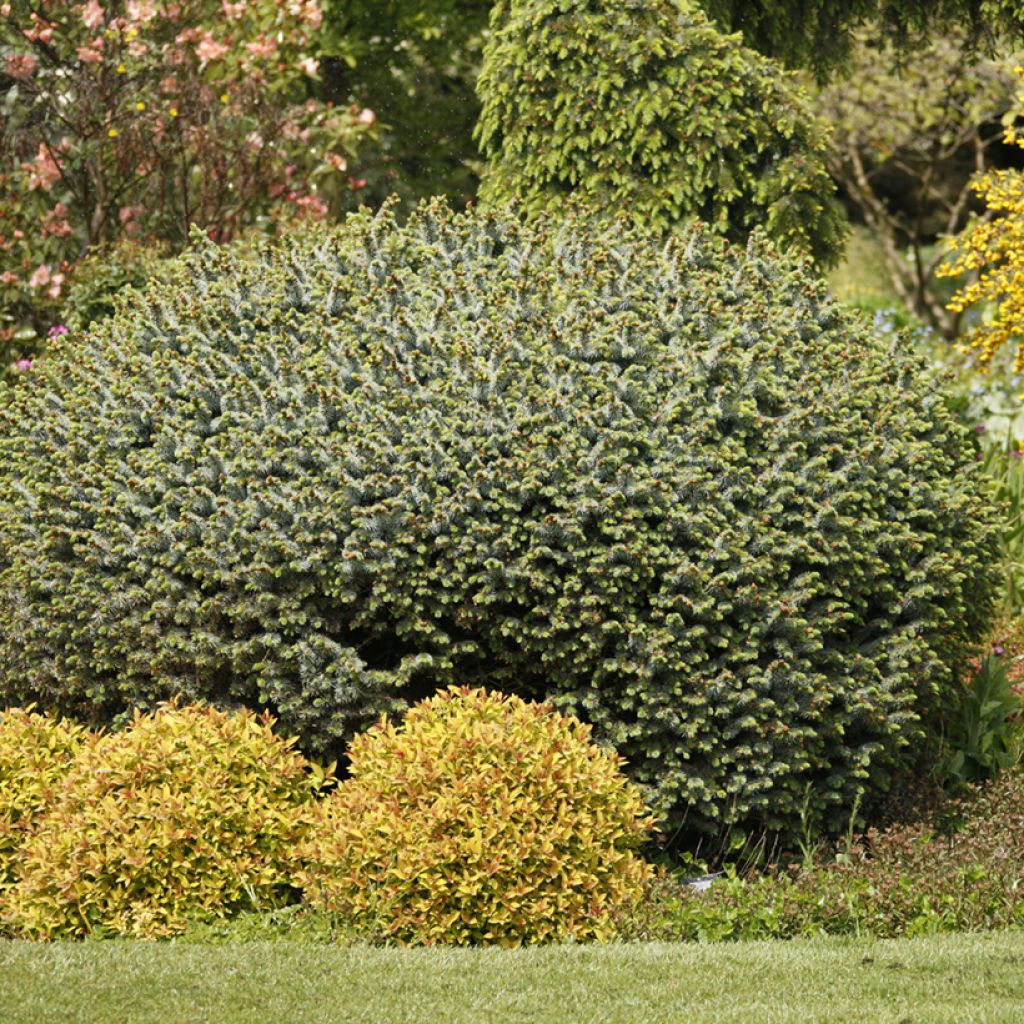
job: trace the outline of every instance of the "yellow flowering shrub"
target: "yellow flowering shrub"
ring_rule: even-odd
[[[124,732],[92,736],[82,746],[61,789],[22,848],[20,878],[8,892],[6,914],[16,934],[37,939],[94,935],[166,936],[182,931],[189,920],[212,920],[242,909],[288,898],[292,894],[293,853],[312,821],[312,805],[330,774],[310,764],[271,730],[271,720],[248,713],[228,714],[209,707],[165,705],[152,714],[138,714]]]
[[[493,944],[507,946],[564,939],[604,939],[614,934],[610,911],[636,900],[651,869],[635,852],[652,826],[639,793],[621,774],[622,758],[591,743],[589,726],[544,706],[480,690],[450,688],[413,707],[398,727],[384,719],[351,743],[351,775],[319,806],[320,821],[303,850],[306,866],[302,878],[308,902],[317,908],[342,913],[360,930],[403,944]]]
[[[4,893],[16,880],[21,850],[37,821],[47,808],[71,767],[74,757],[86,739],[86,729],[69,721],[34,712],[31,708],[12,708],[0,712],[0,907]]]
[[[956,293],[949,304],[951,310],[958,313],[977,303],[990,302],[997,306],[994,316],[971,333],[970,342],[983,366],[987,366],[1000,348],[1010,342],[1018,343],[1015,364],[1016,372],[1024,371],[1024,172],[1013,169],[992,171],[978,177],[974,184],[975,190],[993,216],[975,224],[958,237],[956,255],[940,272],[941,276],[951,277],[969,273],[975,278]],[[1024,141],[1011,126],[1005,136],[1007,142],[1024,148]],[[1017,74],[1024,79],[1024,69],[1017,69]]]

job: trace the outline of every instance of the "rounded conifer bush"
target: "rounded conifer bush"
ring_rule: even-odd
[[[414,706],[397,728],[385,719],[354,740],[350,752],[351,775],[318,806],[318,819],[299,855],[309,866],[301,877],[307,901],[315,908],[333,912],[371,936],[405,944],[501,945],[611,938],[614,933],[612,910],[634,906],[652,870],[636,853],[652,827],[639,792],[621,773],[621,757],[591,743],[589,727],[546,706],[486,691],[452,688]]]
[[[592,724],[597,741],[615,745],[657,809],[702,830],[742,821],[787,830],[807,815],[842,827],[857,793],[886,787],[890,772],[935,729],[959,668],[990,615],[994,545],[975,477],[972,444],[918,360],[878,340],[794,264],[758,240],[739,250],[692,230],[658,247],[621,225],[605,233],[569,218],[525,224],[496,212],[458,215],[433,203],[400,225],[390,211],[249,252],[203,247],[140,301],[61,349],[18,387],[0,414],[0,695],[104,720],[172,696],[270,709],[309,753],[338,753],[358,730],[451,683],[552,700]]]
[[[775,62],[743,46],[740,35],[723,35],[694,0],[495,0],[477,88],[482,107],[476,133],[487,163],[481,186],[481,200],[499,204],[515,199],[527,214],[560,211],[571,193],[585,200],[596,213],[626,214],[646,230],[663,233],[697,217],[731,238],[742,238],[759,225],[780,245],[811,255],[821,265],[833,264],[841,254],[846,226],[825,161],[829,129],[793,76]]]

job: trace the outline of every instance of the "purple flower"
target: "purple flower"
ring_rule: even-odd
[[[974,427],[974,431],[979,434],[985,433],[986,427],[984,424],[979,424]]]
[[[25,358],[17,360],[14,365],[17,370],[22,372],[26,372],[31,370],[33,366],[33,360]]]
[[[1000,656],[1004,654],[1005,650],[1003,646],[996,644],[998,645],[994,645],[993,650],[995,654]]]
[[[69,330],[67,326],[63,324],[57,324],[48,329],[48,337],[53,338],[69,333]]]
[[[1020,460],[1018,459],[1024,458],[1024,452],[1019,450],[1015,450],[1011,453],[1014,458]]]

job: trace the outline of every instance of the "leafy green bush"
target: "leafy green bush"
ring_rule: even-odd
[[[106,935],[161,936],[181,931],[190,919],[209,920],[285,898],[291,891],[296,846],[312,820],[311,806],[328,776],[291,749],[291,743],[274,735],[268,722],[246,713],[228,714],[208,708],[170,706],[134,719],[125,732],[94,736],[79,751],[59,793],[50,801],[21,850],[17,883],[8,891],[5,912],[16,933],[31,937]]]
[[[122,239],[110,245],[94,250],[77,262],[64,287],[59,302],[50,303],[50,312],[54,319],[45,337],[30,332],[20,339],[11,353],[19,357],[0,367],[0,380],[5,376],[12,385],[22,376],[36,369],[38,360],[50,349],[63,345],[68,332],[83,330],[95,322],[112,314],[121,302],[132,301],[133,289],[140,289],[152,278],[159,278],[166,272],[168,249],[156,243],[145,245],[131,239]]]
[[[129,239],[121,239],[111,245],[91,252],[78,262],[68,288],[64,306],[63,323],[71,330],[82,331],[92,324],[113,314],[129,289],[141,290],[153,278],[160,278],[167,267],[168,248],[158,244],[144,245]]]
[[[1024,613],[1024,456],[1024,448],[1012,440],[1012,433],[1008,433],[1005,443],[996,442],[985,446],[982,461],[983,474],[992,482],[992,502],[1000,513],[1000,549],[998,563],[1003,579],[1001,590],[1002,604],[1006,612],[1016,617]]]
[[[634,853],[651,827],[639,793],[622,775],[620,757],[591,743],[589,727],[543,706],[485,691],[453,688],[413,707],[397,729],[385,719],[352,742],[351,775],[320,806],[321,818],[301,856],[311,865],[303,877],[307,900],[317,909],[331,911],[373,936],[406,944],[504,945],[610,937],[610,910],[634,903],[651,869]]]
[[[772,61],[744,48],[739,37],[722,35],[692,0],[646,0],[642,3],[602,0],[499,0],[494,5],[477,88],[483,106],[476,135],[488,161],[479,193],[483,201],[500,204],[515,197],[528,213],[559,211],[569,193],[577,193],[609,213],[627,212],[639,225],[662,232],[696,217],[737,239],[761,225],[775,241],[811,254],[822,265],[836,262],[847,231],[825,163],[827,128],[793,78]]]
[[[0,696],[102,719],[174,695],[271,709],[310,752],[338,752],[358,729],[441,687],[460,682],[551,701],[593,725],[596,740],[616,746],[658,811],[675,811],[670,827],[714,830],[732,822],[783,830],[798,828],[809,789],[815,825],[842,828],[858,792],[884,790],[908,743],[916,756],[952,697],[955,674],[986,623],[992,603],[990,512],[978,495],[972,444],[915,358],[874,340],[868,328],[760,240],[739,251],[693,231],[658,247],[623,225],[592,235],[576,220],[524,225],[499,213],[456,215],[435,203],[399,227],[392,213],[356,216],[337,234],[315,232],[245,253],[211,247],[193,254],[140,302],[64,346],[0,412],[0,664]]]
[[[945,769],[950,780],[959,784],[982,781],[1016,765],[1024,759],[1024,724],[1020,721],[1024,712],[1024,703],[1011,682],[1005,665],[995,656],[984,659],[963,688],[958,707],[951,720],[947,739],[949,751]]]
[[[983,788],[977,788],[960,805],[958,827],[952,831],[934,824],[895,826],[883,832],[871,831],[831,862],[794,868],[791,872],[746,879],[732,875],[715,882],[708,891],[697,893],[663,872],[649,883],[646,896],[631,913],[618,916],[620,938],[677,941],[706,941],[784,938],[820,934],[895,937],[1024,926],[1024,779],[1019,771],[1008,771]]]
[[[29,709],[11,708],[0,712],[0,905],[5,891],[17,879],[22,847],[40,815],[46,810],[71,766],[74,758],[85,739],[85,729],[68,721],[36,713]]]

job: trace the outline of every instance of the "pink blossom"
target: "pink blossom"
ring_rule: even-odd
[[[222,10],[226,18],[230,20],[235,20],[243,16],[246,12],[247,5],[244,1],[237,3],[232,3],[227,0],[222,0]]]
[[[219,59],[227,54],[230,50],[229,46],[214,39],[211,35],[207,35],[199,44],[196,49],[197,56],[204,62]]]
[[[126,11],[129,19],[134,22],[145,23],[153,19],[156,13],[156,9],[151,0],[127,0],[126,7]]]
[[[53,36],[54,32],[54,26],[47,23],[37,15],[32,13],[33,27],[25,31],[26,38],[33,42],[49,43]]]
[[[49,338],[54,338],[59,336],[68,334],[69,330],[67,326],[62,323],[60,323],[50,327],[47,333]]]
[[[105,15],[103,9],[97,0],[90,0],[82,6],[81,13],[81,19],[88,29],[94,30],[103,25]]]
[[[320,62],[313,58],[308,57],[299,61],[299,66],[303,73],[310,77],[314,77],[318,71]]]
[[[318,28],[322,25],[323,15],[317,0],[310,0],[303,6],[302,17],[308,24],[314,28]]]
[[[33,360],[25,358],[17,360],[14,364],[15,368],[20,372],[27,372],[31,370],[33,366]]]
[[[79,59],[85,63],[102,63],[103,59],[102,49],[103,45],[103,38],[98,38],[91,41],[88,46],[80,47],[76,48],[76,53]]]
[[[0,283],[9,284],[16,284],[20,279],[16,273],[9,271],[4,271],[0,276]]]
[[[294,199],[295,205],[304,212],[315,219],[323,219],[328,214],[328,208],[326,204],[319,196],[311,195],[307,195]]]
[[[370,126],[374,125],[377,119],[374,111],[369,108],[364,108],[359,114],[357,119],[358,123]]]
[[[327,156],[327,160],[334,170],[342,172],[347,170],[347,160],[342,156],[335,153],[329,153]]]
[[[33,273],[29,280],[29,286],[33,288],[39,288],[48,285],[51,279],[50,272],[48,266],[44,264],[40,264]]]
[[[28,80],[34,73],[38,63],[36,57],[31,54],[9,54],[5,59],[5,71],[11,77],[17,80]]]
[[[276,52],[277,44],[273,39],[267,39],[264,35],[260,35],[258,39],[252,42],[245,44],[246,48],[250,53],[259,58],[269,58]]]
[[[61,238],[69,237],[73,234],[73,230],[67,218],[68,208],[64,203],[57,203],[42,223],[41,227],[43,235],[50,234]]]
[[[354,190],[359,190],[366,187],[368,183],[366,179],[349,177],[348,182],[349,186]]]
[[[59,298],[65,278],[64,273],[55,273],[51,274],[47,265],[41,263],[33,273],[29,281],[30,286],[36,288],[45,288],[45,295],[53,300]]]
[[[30,192],[39,189],[47,193],[61,177],[61,169],[44,143],[40,143],[36,157],[31,163],[23,164],[22,168],[30,172],[28,186]]]

